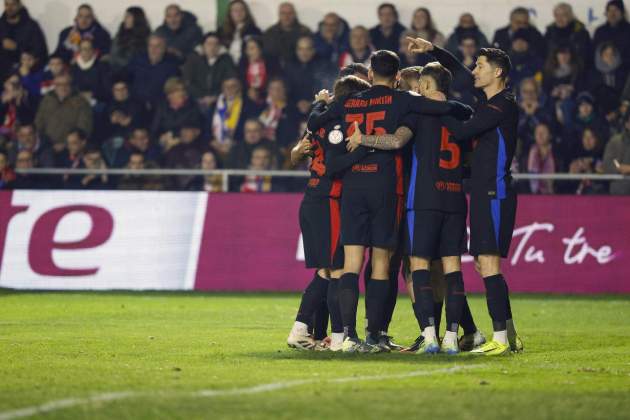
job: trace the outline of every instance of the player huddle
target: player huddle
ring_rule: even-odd
[[[344,68],[334,86],[332,98],[326,90],[319,92],[308,121],[308,133],[292,150],[293,163],[311,156],[310,179],[299,211],[307,268],[317,268],[313,279],[304,292],[296,319],[287,343],[294,348],[366,353],[397,351],[456,354],[462,351],[493,356],[522,350],[522,343],[514,329],[507,284],[500,271],[500,259],[507,257],[515,220],[516,195],[511,185],[510,167],[515,150],[518,111],[514,96],[505,88],[511,64],[506,53],[497,49],[481,49],[472,72],[448,52],[420,38],[410,40],[410,51],[430,54],[437,60],[424,66],[400,70],[400,60],[394,52],[382,50],[372,53],[369,70],[357,64]],[[470,154],[470,254],[474,256],[477,271],[483,277],[494,334],[490,341],[477,329],[468,306],[461,269],[461,256],[466,250],[466,220],[468,208],[462,181],[466,174],[462,160]],[[394,343],[388,332],[398,293],[398,277],[401,265],[421,334],[407,349]],[[476,110],[447,98],[453,73],[469,81],[471,90],[478,96]],[[367,248],[371,259],[365,271],[366,339],[359,339],[356,316],[359,297],[359,278]],[[445,301],[446,330],[442,340],[438,337],[443,305]],[[333,334],[326,339],[329,316]],[[458,340],[459,326],[465,333]]]

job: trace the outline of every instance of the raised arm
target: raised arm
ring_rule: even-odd
[[[314,132],[330,121],[341,118],[343,113],[343,108],[340,101],[334,101],[329,104],[328,103],[329,96],[327,91],[323,90],[318,93],[315,98],[315,102],[307,120],[307,128],[310,132]]]

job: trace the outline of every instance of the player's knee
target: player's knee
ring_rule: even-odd
[[[500,257],[495,255],[482,255],[484,256],[479,256],[477,261],[479,266],[478,271],[482,277],[489,277],[495,275],[500,274]]]
[[[410,266],[412,273],[413,271],[422,270],[429,270],[430,265],[430,261],[427,259],[422,257],[418,257],[412,256],[410,259]]]
[[[317,271],[318,276],[325,279],[329,279],[330,277],[330,273],[328,269],[319,268]]]
[[[444,274],[447,274],[459,271],[461,271],[461,261],[459,256],[450,256],[448,257],[443,257],[442,259],[442,263],[444,271]]]

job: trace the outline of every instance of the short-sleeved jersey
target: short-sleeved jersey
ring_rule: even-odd
[[[414,131],[413,146],[411,157],[411,171],[409,185],[407,190],[406,207],[410,210],[433,210],[454,213],[466,213],[467,207],[462,184],[463,173],[462,166],[463,153],[460,145],[455,142],[439,117],[424,115],[415,115],[405,118],[405,125]]]

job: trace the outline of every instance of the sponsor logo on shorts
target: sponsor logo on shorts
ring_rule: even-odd
[[[435,186],[438,191],[457,192],[461,192],[462,190],[462,185],[461,183],[442,181],[436,181]]]

